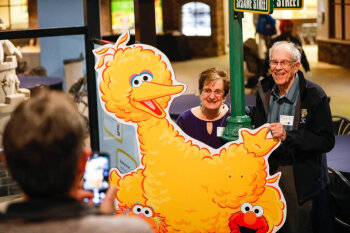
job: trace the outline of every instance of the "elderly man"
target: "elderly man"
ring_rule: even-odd
[[[288,41],[292,42],[301,47],[302,47],[302,44],[298,38],[292,35],[294,24],[292,20],[281,20],[280,23],[279,28],[281,32],[282,33],[278,36],[272,39],[271,44],[272,46],[275,42],[282,41]],[[308,61],[305,53],[304,50],[301,50],[301,63],[306,73],[310,75],[311,74],[309,62]]]
[[[331,113],[327,96],[321,87],[314,83],[305,79],[303,73],[299,70],[301,56],[300,49],[290,42],[283,41],[274,43],[269,52],[269,62],[272,75],[259,82],[256,103],[256,107],[251,115],[253,123],[257,128],[265,123],[270,123],[269,129],[274,137],[280,139],[282,143],[278,149],[272,153],[269,160],[271,174],[281,170],[282,174],[279,184],[284,194],[287,205],[287,218],[281,232],[305,233],[318,232],[332,232],[332,227],[329,213],[327,209],[327,194],[325,190],[327,182],[327,174],[326,153],[333,148],[335,141],[333,133]]]
[[[80,182],[85,169],[86,162],[91,153],[90,149],[84,146],[85,127],[75,105],[68,95],[58,92],[49,92],[44,90],[30,99],[21,103],[13,113],[9,122],[6,127],[3,139],[4,153],[3,159],[15,181],[19,184],[25,195],[25,201],[11,204],[8,208],[5,216],[1,216],[0,225],[0,232],[17,233],[48,232],[52,233],[65,232],[84,233],[88,232],[101,233],[112,232],[135,233],[151,233],[152,231],[148,224],[140,219],[121,217],[122,218],[101,214],[114,210],[114,193],[109,191],[105,200],[101,206],[100,211],[96,208],[83,203],[79,200],[85,197],[91,197],[92,193],[89,194],[80,189]]]

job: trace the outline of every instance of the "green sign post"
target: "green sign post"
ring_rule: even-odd
[[[288,10],[295,9],[299,10],[303,8],[303,0],[275,0],[273,8],[275,9],[282,10]]]
[[[271,14],[274,8],[277,9],[299,9],[303,8],[303,0],[229,0],[229,34],[230,56],[230,70],[231,90],[230,88],[231,96],[231,116],[227,120],[227,125],[225,128],[222,138],[228,141],[232,141],[238,139],[239,137],[238,133],[240,128],[251,128],[251,118],[245,114],[245,103],[244,82],[243,49],[242,24],[242,12],[249,12],[263,14]],[[233,15],[232,13],[232,9],[234,9]]]
[[[231,96],[231,116],[227,120],[227,124],[224,131],[222,138],[228,141],[232,141],[239,138],[238,132],[240,128],[251,128],[251,121],[250,117],[245,114],[245,104],[244,81],[243,49],[242,24],[242,12],[236,12],[232,13],[233,5],[233,0],[229,0],[229,35],[230,57],[230,74],[231,86],[230,90]]]

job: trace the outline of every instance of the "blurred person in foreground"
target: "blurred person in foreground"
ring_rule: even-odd
[[[193,138],[198,140],[214,148],[219,148],[226,142],[221,139],[227,120],[230,115],[229,107],[224,103],[230,90],[230,80],[226,71],[216,68],[211,68],[201,72],[199,80],[199,91],[201,104],[180,114],[176,122],[181,129],[187,134]]]
[[[272,174],[278,171],[282,172],[279,184],[286,200],[287,208],[287,216],[286,221],[279,232],[288,233],[308,233],[333,232],[332,218],[328,204],[328,195],[326,189],[328,174],[326,158],[326,153],[333,148],[335,141],[332,125],[332,117],[327,96],[323,89],[318,85],[304,78],[303,72],[299,71],[301,55],[300,51],[296,45],[290,42],[283,41],[274,43],[269,52],[270,66],[272,75],[261,80],[258,84],[258,91],[256,99],[256,106],[249,114],[252,118],[252,123],[256,128],[266,123],[270,123],[269,130],[273,137],[281,140],[281,145],[269,156],[270,173]]]
[[[107,214],[114,214],[114,204],[115,188],[108,190],[106,198],[99,209],[82,202],[83,198],[93,198],[93,193],[81,189],[81,182],[87,160],[91,154],[91,150],[84,146],[85,131],[83,122],[74,102],[64,92],[50,92],[44,89],[28,100],[21,103],[14,111],[5,129],[3,138],[4,152],[2,158],[14,180],[18,183],[24,193],[24,200],[9,205],[5,214],[0,221],[0,232],[12,233],[47,232],[51,233],[64,232],[84,233],[89,232],[99,233],[108,232],[132,233],[141,232],[147,233],[152,232],[148,224],[139,219],[123,217],[117,217]]]

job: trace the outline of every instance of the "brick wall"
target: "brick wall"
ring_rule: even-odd
[[[212,36],[206,36],[188,37],[188,43],[191,54],[194,57],[208,57],[221,55],[225,53],[224,23],[223,8],[223,0],[201,0],[199,1],[209,5],[211,9],[211,26]],[[170,0],[166,1],[163,1],[163,29],[165,33],[171,31],[181,31],[181,7],[185,4],[192,1],[190,0]]]
[[[111,15],[111,0],[100,0],[100,23],[101,35],[107,36],[108,35],[112,35]]]
[[[339,65],[347,67],[350,67],[350,59],[349,61],[350,53],[350,42],[339,41],[337,40],[317,40],[318,48],[318,60],[332,64]]]
[[[31,0],[29,1],[28,2],[28,6],[29,22],[29,28],[38,28],[38,17],[37,4],[37,0]]]
[[[188,37],[188,44],[190,52],[193,57],[208,57],[221,55],[225,54],[224,22],[223,5],[223,0],[195,0],[197,1],[205,3],[209,5],[211,9],[211,17],[212,35],[208,37]],[[181,31],[181,7],[186,3],[193,1],[194,0],[168,0],[162,1],[163,11],[163,30],[165,33],[173,31]],[[100,18],[101,34],[104,36],[108,36],[112,35],[110,5],[111,0],[100,0]],[[31,28],[35,28],[38,26],[37,5],[37,0],[29,1],[29,23]]]
[[[212,34],[211,36],[189,37],[187,38],[189,51],[192,57],[208,57],[221,55],[225,54],[224,22],[223,9],[223,0],[198,0],[201,2],[205,3],[209,5],[211,9],[211,20]],[[181,32],[181,7],[186,3],[191,2],[191,0],[168,0],[162,1],[163,13],[163,29],[164,33],[176,31]],[[103,36],[107,36],[112,35],[111,25],[110,4],[110,0],[101,0],[101,32]],[[173,44],[168,46],[174,46]]]
[[[16,194],[21,193],[21,190],[17,184],[13,180],[10,176],[4,164],[0,161],[0,197]]]

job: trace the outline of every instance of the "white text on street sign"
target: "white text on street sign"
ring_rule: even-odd
[[[248,12],[259,13],[263,13],[267,14],[270,13],[270,0],[234,0],[234,10],[237,11]]]
[[[303,0],[274,0],[274,9],[302,9],[303,7]]]

